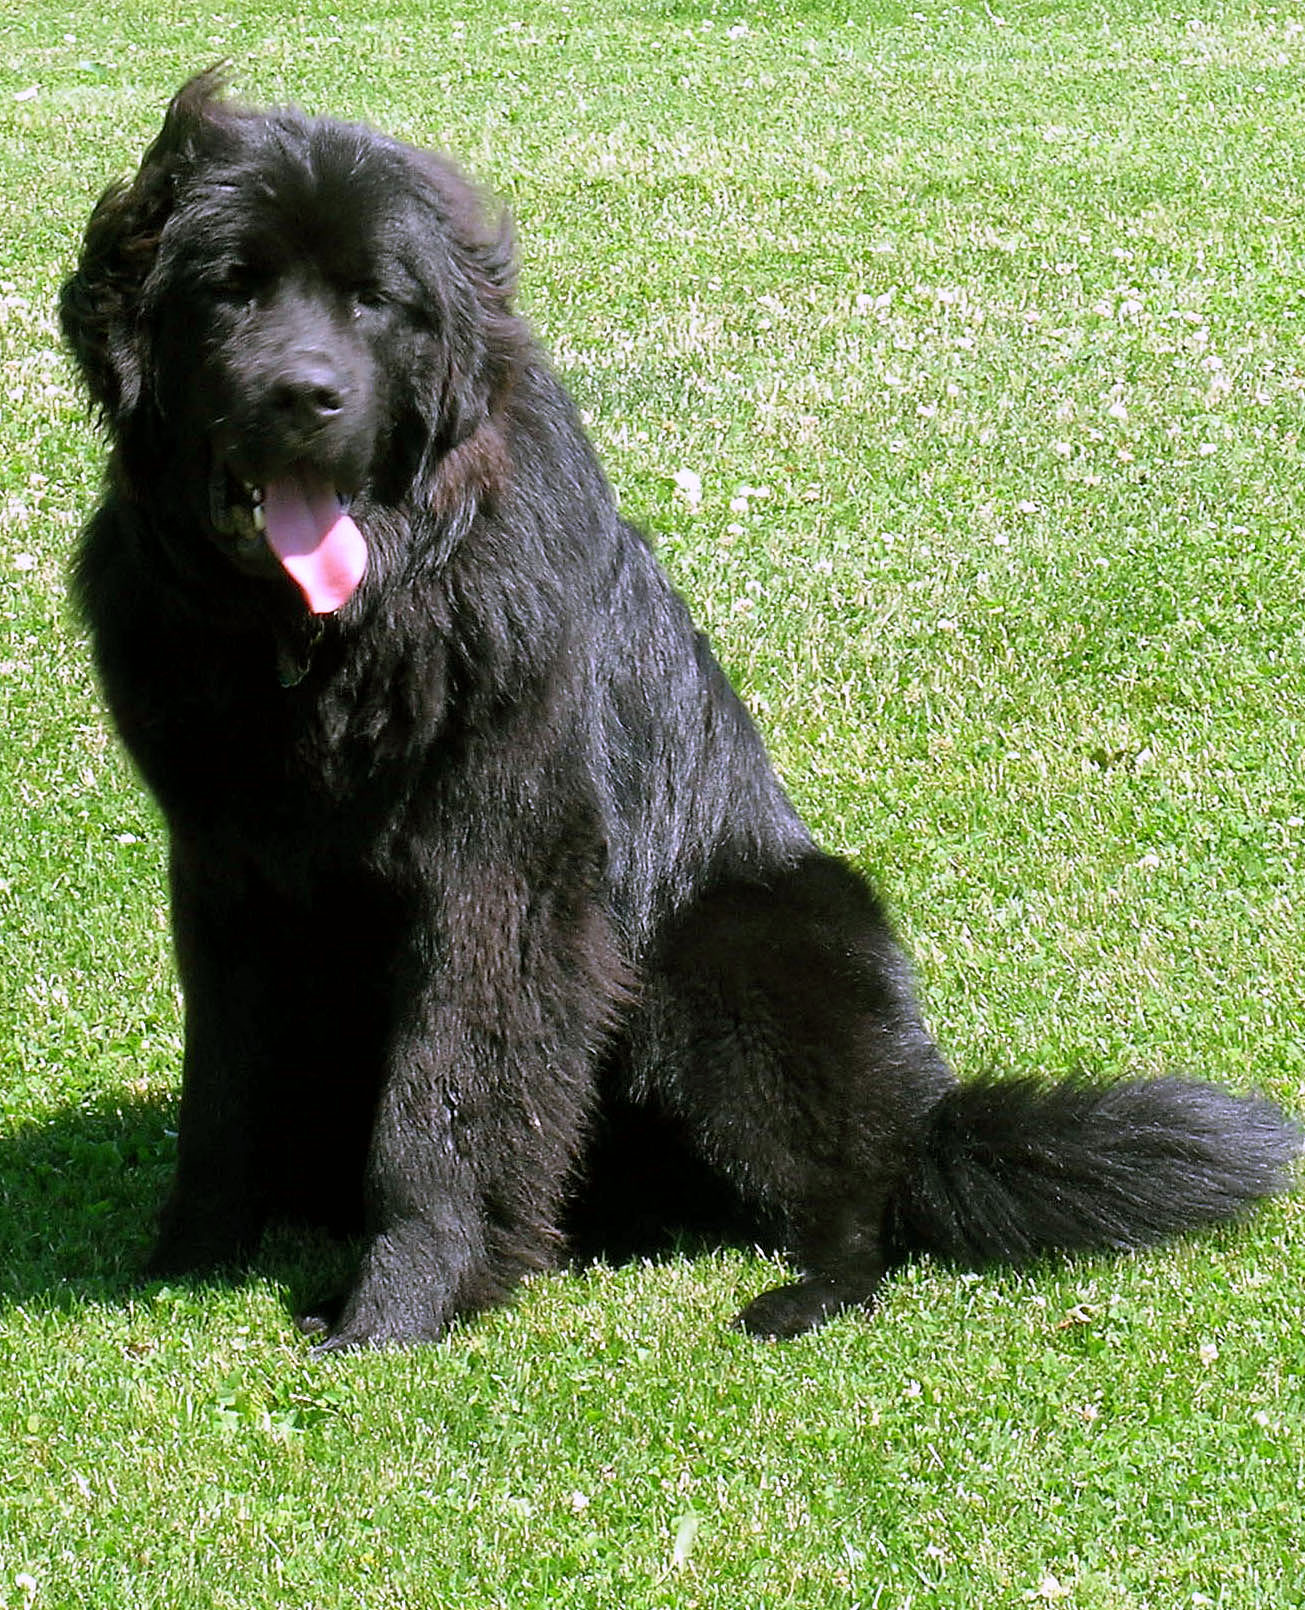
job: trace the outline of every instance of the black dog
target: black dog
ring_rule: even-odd
[[[172,913],[187,1016],[178,1170],[150,1269],[169,1273],[239,1260],[274,1215],[367,1231],[359,1274],[328,1322],[330,1347],[430,1339],[558,1257],[573,1222],[609,1241],[718,1207],[743,1234],[780,1236],[802,1277],[753,1301],[740,1318],[750,1332],[789,1336],[852,1304],[869,1308],[888,1268],[921,1249],[967,1263],[1030,1258],[1050,1249],[1134,1247],[1238,1211],[1284,1185],[1300,1136],[1274,1107],[1191,1082],[958,1085],[922,1026],[908,969],[874,896],[851,869],[817,850],[774,775],[752,724],[639,534],[622,521],[573,408],[511,308],[510,238],[450,165],[363,128],[227,104],[207,74],[182,89],[135,179],[100,200],[61,305],[64,330],[114,442],[106,496],[83,536],[74,579],[114,718],[170,824]]]

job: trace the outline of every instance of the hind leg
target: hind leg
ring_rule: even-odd
[[[797,1282],[761,1295],[738,1318],[750,1333],[788,1337],[817,1326],[844,1307],[870,1307],[894,1255],[884,1233],[888,1206],[907,1163],[923,1114],[954,1081],[922,1024],[907,963],[872,892],[847,865],[814,851],[798,863],[754,882],[732,881],[714,887],[675,922],[644,982],[644,1020],[635,1036],[634,1097],[672,1113],[686,1126],[704,1156],[764,1218],[780,1222],[802,1275]]]

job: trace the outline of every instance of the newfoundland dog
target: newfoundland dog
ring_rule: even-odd
[[[330,1349],[433,1339],[578,1243],[636,1246],[649,1231],[707,1223],[787,1249],[797,1278],[751,1301],[739,1321],[752,1334],[789,1337],[852,1305],[869,1310],[887,1270],[920,1251],[968,1265],[1029,1259],[1054,1249],[1132,1248],[1237,1212],[1286,1184],[1300,1135],[1274,1106],[1193,1082],[957,1082],[924,1028],[906,963],[875,896],[853,869],[817,849],[772,771],[758,733],[640,534],[623,520],[570,401],[513,309],[509,227],[447,161],[353,124],[231,104],[211,72],[179,91],[136,176],[100,199],[60,304],[64,332],[112,442],[106,491],[79,544],[74,583],[115,724],[169,823],[172,921],[186,1010],[177,1171],[149,1268],[157,1276],[239,1262],[276,1217],[364,1235],[356,1278],[315,1320]]]

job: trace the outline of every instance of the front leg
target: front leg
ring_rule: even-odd
[[[509,1157],[529,1157],[534,1180],[547,1205],[550,1185],[564,1178],[572,1150],[563,1137],[551,1148],[527,1131],[484,1124],[475,1087],[488,1063],[437,1011],[424,1044],[399,1047],[379,1103],[367,1167],[366,1189],[370,1235],[353,1285],[338,1306],[322,1350],[391,1345],[438,1339],[455,1318],[506,1296],[513,1281],[494,1254],[504,1227],[495,1223],[493,1178]],[[517,1213],[511,1231],[525,1267],[547,1263],[551,1237],[547,1214]],[[576,1133],[583,1119],[583,1102],[574,1103]],[[460,1041],[458,1049],[440,1042]]]
[[[269,967],[259,964],[267,949],[271,914],[234,867],[216,868],[212,857],[174,838],[170,868],[174,943],[185,1003],[185,1044],[176,1172],[145,1273],[161,1277],[237,1263],[254,1250],[268,1214],[268,1176],[264,1163],[268,1140],[264,1098],[275,1067],[267,995]]]
[[[370,1240],[324,1349],[393,1345],[439,1338],[454,1320],[503,1300],[526,1273],[551,1266],[562,1243],[558,1223],[562,1198],[583,1141],[600,1050],[624,1000],[625,973],[605,911],[583,869],[568,860],[563,874],[541,888],[495,868],[480,868],[463,883],[475,896],[445,899],[412,928],[408,957],[396,991],[394,1034],[373,1127],[366,1179]]]

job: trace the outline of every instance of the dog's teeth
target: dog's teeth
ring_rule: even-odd
[[[260,499],[253,502],[251,509],[251,516],[253,527],[260,535],[266,532],[266,515]]]
[[[264,498],[264,489],[260,486],[250,486],[249,493],[251,504],[256,508],[262,505]]]

